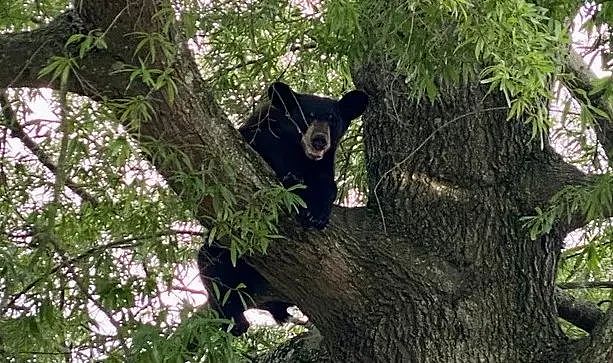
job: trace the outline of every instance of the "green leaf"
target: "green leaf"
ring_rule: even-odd
[[[229,289],[228,288],[224,294],[223,298],[221,302],[221,305],[224,306],[229,298],[229,297],[233,290]]]
[[[213,289],[215,298],[218,300],[219,300],[221,295],[220,296],[220,291],[218,286],[216,282],[212,282],[211,285]]]

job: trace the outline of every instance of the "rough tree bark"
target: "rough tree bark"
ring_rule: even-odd
[[[502,97],[490,95],[478,84],[443,89],[439,101],[412,103],[403,96],[406,84],[383,63],[360,64],[354,78],[358,87],[367,90],[372,101],[363,119],[370,193],[368,208],[335,208],[330,227],[322,232],[304,232],[289,218],[279,226],[288,240],[271,245],[268,255],[249,257],[249,261],[269,282],[274,293],[296,302],[321,331],[322,343],[331,361],[347,362],[482,361],[508,362],[565,361],[600,362],[613,359],[613,311],[593,324],[593,334],[578,344],[571,344],[558,327],[558,314],[554,297],[556,264],[562,240],[572,226],[559,225],[547,236],[531,241],[520,220],[566,185],[585,182],[590,178],[566,163],[548,147],[542,149],[530,139],[529,129],[506,120],[506,103]],[[66,40],[72,34],[107,28],[109,49],[94,51],[82,61],[78,79],[67,85],[68,90],[100,100],[124,97],[128,76],[111,72],[121,63],[131,63],[135,43],[125,34],[158,29],[151,16],[156,10],[154,2],[131,0],[117,1],[84,0],[46,26],[30,32],[0,35],[0,87],[60,87],[37,75],[50,56],[63,53]],[[237,166],[238,183],[230,185],[238,195],[249,195],[259,188],[275,183],[270,172],[260,159],[245,147],[234,129],[216,105],[189,52],[183,50],[174,66],[179,88],[177,99],[171,105],[158,96],[155,119],[142,125],[139,137],[158,139],[186,153],[194,166],[223,158]],[[154,164],[180,196],[184,188],[173,166]],[[210,211],[204,202],[200,215],[202,222]],[[137,86],[128,91],[136,95],[144,89]]]

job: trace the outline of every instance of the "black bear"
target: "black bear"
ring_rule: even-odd
[[[300,210],[299,219],[303,226],[324,229],[328,222],[332,204],[336,198],[337,188],[334,178],[334,157],[337,146],[352,120],[360,116],[365,110],[369,98],[363,91],[352,91],[346,94],[338,101],[329,98],[296,93],[286,84],[278,82],[272,84],[268,90],[269,103],[262,105],[246,122],[239,130],[243,137],[264,159],[272,168],[284,186],[288,187],[301,183],[307,187],[296,193],[305,201],[307,208]]]
[[[260,106],[239,129],[245,141],[255,149],[272,168],[280,182],[286,187],[302,184],[307,187],[296,192],[305,201],[306,207],[299,210],[298,220],[306,228],[324,229],[328,224],[332,205],[337,195],[337,188],[334,178],[334,159],[336,148],[352,121],[364,112],[368,103],[368,96],[364,92],[356,90],[347,93],[339,100],[308,94],[296,93],[285,83],[275,82],[267,90],[269,101]],[[228,250],[221,247],[203,246],[198,256],[199,268],[208,291],[212,293],[211,282],[216,282],[224,296],[224,289],[234,288],[240,283],[244,283],[247,287],[242,291],[250,295],[261,297],[266,295],[267,281],[244,261],[239,260],[234,268],[231,263]],[[223,316],[234,319],[233,333],[237,335],[247,330],[248,324],[243,315],[244,309],[243,303],[237,293],[233,292],[224,304],[219,304],[211,295],[211,305]],[[287,308],[293,304],[277,300],[268,301],[264,298],[257,301],[257,307],[269,310],[275,319],[280,323],[288,318]],[[245,303],[252,305],[247,297]]]

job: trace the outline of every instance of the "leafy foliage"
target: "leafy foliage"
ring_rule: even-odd
[[[208,312],[198,312],[194,314],[186,314],[181,318],[184,322],[175,327],[161,327],[156,324],[146,324],[138,323],[125,329],[135,338],[133,344],[127,355],[121,350],[113,352],[106,361],[113,362],[123,362],[127,361],[140,362],[181,362],[198,357],[203,357],[199,362],[218,362],[222,361],[231,362],[239,361],[239,357],[231,348],[233,337],[228,334],[219,334],[219,319],[217,319]]]
[[[274,327],[266,326],[254,327],[250,327],[247,333],[242,336],[234,342],[236,349],[247,357],[256,357],[274,349],[284,342],[304,332],[305,330],[301,325],[285,324],[284,326]]]
[[[30,29],[36,26],[47,22],[66,8],[67,4],[66,0],[49,0],[33,1],[29,0],[25,1],[17,0],[3,0],[0,7],[0,29],[12,31],[17,31]]]
[[[180,228],[181,223],[190,225],[190,211],[159,181],[151,185],[152,169],[145,167],[125,135],[110,123],[99,123],[105,116],[97,106],[81,99],[69,105],[80,104],[83,108],[71,107],[65,117],[73,122],[72,136],[65,151],[66,178],[79,188],[65,188],[57,201],[53,200],[49,170],[30,157],[16,163],[22,145],[3,155],[2,174],[11,182],[0,187],[3,233],[0,238],[0,269],[2,277],[2,318],[0,322],[4,354],[19,360],[34,356],[40,361],[53,361],[67,350],[65,342],[70,341],[80,349],[72,350],[76,356],[98,355],[108,349],[98,344],[107,340],[108,332],[121,330],[124,324],[136,324],[145,315],[161,324],[169,314],[178,314],[177,309],[162,302],[161,295],[173,285],[175,268],[193,260],[193,249],[190,245],[191,239],[201,240],[201,233],[192,227]],[[59,152],[59,138],[46,136],[39,144],[39,155]],[[31,131],[54,133],[54,121],[38,123]],[[10,339],[12,333],[24,339]],[[54,353],[39,355],[35,352]]]
[[[173,69],[179,49],[171,28],[190,40],[204,75],[227,114],[237,123],[253,110],[268,82],[281,78],[303,91],[338,96],[351,87],[356,64],[383,62],[412,88],[409,96],[417,102],[434,102],[443,86],[478,79],[508,96],[510,122],[531,121],[534,136],[571,139],[576,147],[570,160],[580,165],[601,164],[602,152],[590,135],[596,117],[609,117],[585,99],[564,104],[563,117],[550,118],[551,85],[560,71],[564,52],[569,43],[568,22],[581,4],[576,1],[429,0],[377,2],[362,0],[282,1],[278,0],[184,1],[155,15],[164,25],[161,32],[129,34],[134,46],[132,63],[113,71],[128,74],[132,86],[143,83],[148,91],[133,97],[95,102],[70,95],[20,89],[9,91],[15,118],[3,116],[0,172],[0,354],[14,361],[54,362],[66,356],[82,360],[101,358],[110,361],[182,361],[196,356],[209,361],[237,361],[270,348],[290,335],[283,331],[260,330],[238,342],[219,330],[220,319],[191,307],[197,303],[186,296],[174,296],[201,241],[220,240],[231,248],[233,260],[245,253],[262,253],[279,236],[276,226],[279,217],[302,202],[290,191],[279,187],[260,191],[246,200],[230,193],[235,165],[191,165],[186,156],[156,141],[135,145],[129,135],[154,119],[154,95],[159,90],[170,105],[177,99],[178,82]],[[613,209],[613,182],[609,162],[590,185],[566,189],[554,197],[550,204],[525,221],[534,240],[549,232],[554,222],[580,213],[595,221],[563,256],[559,272],[559,281],[589,281],[611,276],[613,251],[611,223],[603,217]],[[340,202],[364,203],[367,189],[361,122],[353,123],[337,156]],[[70,36],[65,53],[54,56],[40,73],[65,83],[78,80],[81,59],[92,52],[108,49],[107,28]],[[0,6],[0,31],[9,33],[46,24],[69,4],[65,1],[7,1]],[[608,34],[608,26],[613,20],[610,2],[595,6],[583,28],[596,34]],[[177,196],[142,156],[176,166],[185,189]],[[210,229],[205,232],[192,216],[204,199],[212,199]],[[597,301],[607,300],[607,293],[597,289],[582,289],[578,295]],[[7,132],[19,126],[34,140],[35,149]],[[609,77],[595,85],[596,92],[611,96],[613,89]],[[66,173],[60,184],[55,181],[58,170],[50,168],[44,156]],[[42,118],[32,107],[41,103],[52,110]],[[596,42],[606,59],[610,54],[608,42]]]
[[[579,213],[584,216],[587,220],[602,219],[613,211],[613,175],[609,174],[604,174],[594,178],[594,183],[588,186],[578,186],[568,187],[561,191],[553,197],[547,210],[544,211],[537,209],[538,214],[533,217],[526,217],[527,225],[530,229],[531,238],[535,239],[539,236],[549,233],[554,223],[564,218],[568,219],[574,217]]]

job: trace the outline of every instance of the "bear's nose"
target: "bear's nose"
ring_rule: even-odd
[[[311,144],[314,149],[318,151],[322,151],[323,150],[327,147],[327,143],[326,138],[322,135],[315,135],[312,139]]]

